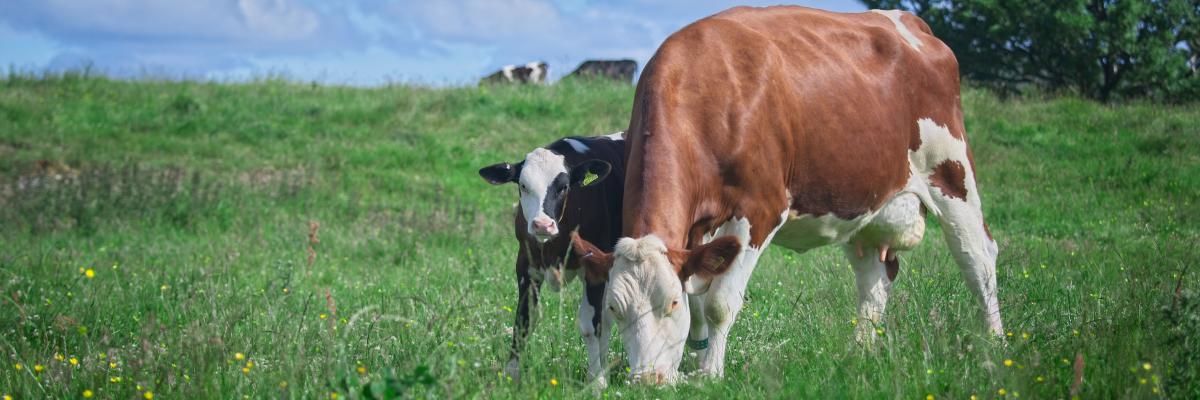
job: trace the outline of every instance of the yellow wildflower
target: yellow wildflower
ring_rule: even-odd
[[[43,366],[39,364],[35,364],[34,369],[35,372],[39,373],[43,371],[44,369],[44,367]]]
[[[1139,380],[1139,384],[1145,385],[1148,381],[1146,380],[1148,379],[1142,378],[1140,379]]]
[[[143,395],[143,397],[147,400],[152,400],[154,396],[152,392],[150,391],[146,391]]]
[[[365,367],[360,365],[356,369],[357,373],[361,375],[365,375],[366,373],[367,372]]]
[[[336,392],[331,392],[330,394],[330,398],[334,400],[338,399],[339,397],[338,393]]]
[[[92,390],[88,389],[89,390],[84,390],[82,393],[82,397],[86,398],[90,398],[93,397],[94,393]]]
[[[328,316],[328,315],[324,313],[320,313],[322,314],[319,314],[319,318],[323,320],[327,318]]]
[[[553,386],[557,386],[558,384],[558,382],[556,378],[552,378],[550,381],[550,384]]]
[[[245,355],[242,353],[239,352],[234,355],[235,360],[241,361],[241,360],[245,359]]]
[[[1000,388],[997,392],[999,396],[1004,396],[1008,393],[1007,392],[1004,388]]]
[[[117,368],[117,363],[115,362],[109,362],[109,365],[110,369],[114,369]]]
[[[95,277],[95,271],[92,269],[89,268],[85,270],[84,275],[89,279],[91,279]]]
[[[934,395],[930,394],[929,393],[926,397],[926,400],[933,400],[935,399]]]
[[[65,358],[62,354],[58,353],[55,353],[54,357],[56,361],[62,362]]]
[[[76,357],[72,357],[69,359],[69,363],[72,365],[78,365],[79,362],[77,358]]]
[[[250,367],[244,367],[240,370],[244,373],[242,374],[248,374],[250,371]]]
[[[5,400],[13,400],[13,398],[9,395],[6,394],[2,396],[2,399]]]
[[[288,385],[287,381],[282,381],[279,383],[279,387],[282,389],[287,387]]]
[[[1142,366],[1144,370],[1149,371],[1152,369],[1152,365],[1148,362],[1144,362]]]
[[[1040,383],[1045,381],[1043,380],[1045,380],[1043,376],[1037,376],[1036,379],[1036,381]]]
[[[1010,359],[1005,359],[1003,362],[1006,367],[1010,367],[1013,365],[1013,361]]]
[[[1029,340],[1030,336],[1031,335],[1027,332],[1023,332],[1022,334],[1022,338],[1025,340]]]
[[[15,363],[17,364],[14,364],[14,368],[18,371],[20,371],[23,369],[23,365],[19,363]]]

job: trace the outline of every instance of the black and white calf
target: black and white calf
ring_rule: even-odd
[[[516,183],[519,188],[519,201],[515,215],[515,236],[519,245],[516,269],[518,288],[518,302],[510,358],[505,371],[515,379],[519,379],[521,354],[531,326],[530,319],[532,308],[537,307],[541,283],[548,281],[552,290],[557,291],[576,276],[580,270],[579,258],[570,249],[572,232],[611,252],[621,232],[621,212],[624,175],[624,141],[621,132],[605,136],[564,138],[530,152],[517,164],[501,163],[482,168],[478,173],[488,182],[494,184]],[[605,277],[593,277],[584,275],[585,300],[579,305],[578,324],[587,348],[589,377],[600,387],[606,386],[602,357],[607,353],[611,319],[602,314]]]
[[[512,83],[527,84],[541,84],[545,82],[548,74],[548,64],[544,62],[531,62],[522,66],[512,65],[506,65],[499,70],[481,79],[480,84]]]

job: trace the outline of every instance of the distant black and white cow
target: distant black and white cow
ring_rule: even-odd
[[[576,276],[580,270],[579,258],[569,248],[573,233],[611,252],[621,232],[621,211],[624,176],[624,143],[621,132],[605,136],[564,138],[529,152],[521,163],[501,163],[482,168],[478,173],[491,184],[518,183],[519,199],[515,214],[515,236],[519,245],[516,267],[518,302],[510,358],[504,371],[519,380],[521,354],[529,332],[531,308],[537,307],[541,283],[548,280],[552,290],[557,291]],[[587,348],[589,377],[601,387],[606,385],[603,369],[603,357],[607,352],[611,321],[602,314],[605,277],[584,275],[585,300],[581,302],[578,314],[578,324]]]
[[[548,74],[548,64],[544,62],[529,62],[523,66],[507,65],[500,70],[483,78],[479,83],[483,84],[510,83],[531,84],[540,84],[544,83]]]
[[[603,78],[632,83],[633,78],[637,70],[637,63],[633,60],[626,59],[622,60],[589,60],[584,62],[574,71],[568,77],[595,78]]]

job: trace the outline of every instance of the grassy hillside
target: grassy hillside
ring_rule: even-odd
[[[487,163],[516,160],[531,148],[568,134],[602,134],[624,129],[634,92],[628,86],[567,83],[544,87],[354,89],[270,81],[245,84],[126,82],[75,76],[39,78],[12,76],[0,81],[0,391],[18,398],[77,397],[89,391],[99,398],[196,398],[352,396],[388,386],[424,397],[587,397],[585,352],[574,325],[579,285],[546,296],[519,386],[499,374],[507,355],[515,295],[510,218],[516,190],[487,186],[474,172]],[[1003,101],[971,89],[962,96],[987,217],[1000,246],[999,277],[1002,312],[1011,335],[1005,344],[986,338],[976,307],[933,222],[924,245],[904,258],[880,347],[864,351],[851,339],[856,303],[851,270],[835,248],[803,254],[771,248],[750,283],[747,305],[734,327],[726,379],[659,388],[627,386],[618,360],[604,397],[725,397],[1069,398],[1077,356],[1083,361],[1080,395],[1085,398],[1199,396],[1200,269],[1188,269],[1200,256],[1195,240],[1200,230],[1200,108],[1145,104],[1108,107],[1077,99]],[[624,357],[618,343],[610,357]]]

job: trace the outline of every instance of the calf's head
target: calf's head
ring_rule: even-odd
[[[567,165],[565,157],[545,148],[538,148],[527,154],[524,160],[516,164],[500,163],[485,167],[479,170],[480,176],[491,184],[498,185],[512,182],[518,184],[520,209],[527,225],[527,232],[539,241],[543,243],[557,236],[561,232],[558,224],[562,217],[570,189],[595,185],[602,181],[611,170],[611,165],[603,160],[594,159],[581,162],[575,165]]]
[[[708,288],[695,289],[687,282],[693,277],[708,280],[727,271],[741,250],[738,240],[731,236],[724,236],[690,250],[670,249],[657,236],[651,235],[639,239],[621,238],[612,253],[606,253],[577,235],[572,233],[573,250],[581,260],[588,278],[594,282],[606,280],[605,306],[619,327],[627,354],[632,380],[657,384],[674,382],[677,378],[677,371],[684,351],[683,347],[690,328],[690,311],[685,294],[699,294]]]

